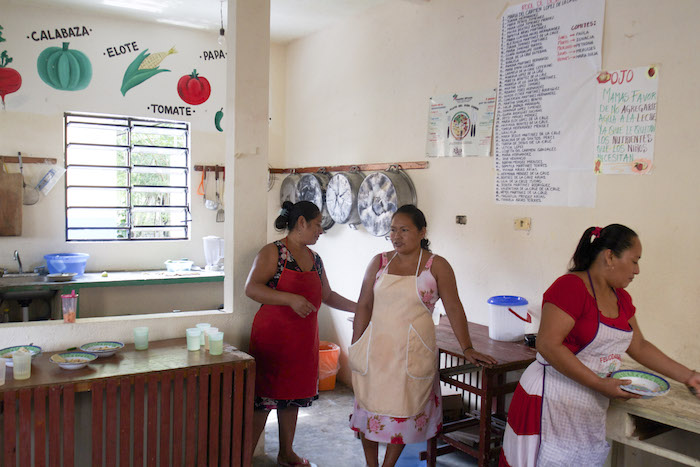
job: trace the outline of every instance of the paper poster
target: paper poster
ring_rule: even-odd
[[[596,80],[597,88],[597,117],[596,122],[594,172],[598,174],[647,174],[652,170],[656,124],[658,77],[658,66],[600,72]]]
[[[601,50],[605,5],[604,0],[534,0],[507,8],[501,20],[498,96],[495,121],[494,162],[496,171],[495,198],[497,203],[561,206],[595,206],[596,179],[590,170],[591,155],[594,151],[596,77],[601,66]]]
[[[492,132],[496,95],[496,89],[477,92],[467,94],[456,94],[434,97],[430,98],[426,152],[426,157],[457,157],[476,156],[489,157],[491,150]]]

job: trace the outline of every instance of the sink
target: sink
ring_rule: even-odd
[[[53,297],[56,291],[43,288],[40,284],[46,283],[46,277],[35,273],[23,273],[21,274],[6,274],[0,277],[0,300],[20,300],[45,299]],[[22,288],[19,290],[2,290],[5,288]]]
[[[46,276],[42,276],[36,273],[25,273],[19,274],[15,273],[11,273],[0,276],[0,287],[6,286],[27,285],[31,285],[35,282],[46,282]]]

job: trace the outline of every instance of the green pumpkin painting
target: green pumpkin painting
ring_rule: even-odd
[[[89,85],[92,77],[92,67],[88,58],[83,52],[73,49],[69,50],[69,43],[65,41],[61,47],[50,47],[45,49],[39,56],[37,60],[37,68],[39,75],[44,82],[55,89],[69,91],[76,91],[84,89]]]

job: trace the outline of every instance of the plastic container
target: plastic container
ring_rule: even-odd
[[[195,327],[201,330],[200,339],[200,345],[203,346],[205,345],[205,334],[206,329],[211,327],[210,323],[197,323]]]
[[[77,278],[84,275],[86,263],[89,257],[89,254],[81,253],[60,253],[58,254],[49,254],[44,256],[49,270],[49,274],[56,274],[75,273]]]
[[[193,265],[193,261],[185,259],[179,260],[168,260],[164,262],[165,265],[168,272],[172,272],[187,271],[191,270]]]
[[[149,331],[148,327],[134,327],[134,342],[135,350],[148,350],[148,337]]]
[[[216,327],[207,327],[209,328],[205,328],[202,330],[204,337],[204,349],[208,351],[210,343],[209,345],[210,336],[214,333],[218,332],[220,330]]]
[[[340,347],[335,343],[324,341],[319,341],[319,391],[334,390],[336,377],[339,369],[339,363]]]
[[[78,299],[78,293],[77,295],[74,289],[71,294],[65,294],[61,295],[62,303],[62,309],[63,319],[65,323],[75,323],[77,307]]]
[[[527,310],[528,301],[524,297],[505,295],[500,296],[494,296],[488,299],[490,312],[489,321],[489,337],[494,340],[511,342],[516,341],[523,341],[525,332],[525,323],[529,323],[533,320]]]
[[[200,350],[200,337],[203,334],[201,329],[197,328],[186,328],[186,333],[187,351],[196,351]]]
[[[221,330],[216,332],[210,333],[209,338],[209,351],[210,355],[221,355],[223,352],[223,336],[224,334]]]
[[[13,362],[13,375],[15,380],[20,380],[29,379],[31,375],[31,366],[32,356],[31,352],[14,351],[12,358]]]

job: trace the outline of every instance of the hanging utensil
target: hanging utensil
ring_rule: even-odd
[[[213,210],[217,210],[218,208],[218,202],[215,202],[217,201],[211,199],[207,199],[207,191],[208,179],[209,177],[207,172],[204,178],[204,204],[207,209]],[[202,169],[206,171],[206,166]]]
[[[21,152],[18,152],[19,168],[21,176],[22,174],[23,192],[23,205],[33,205],[37,203],[39,199],[39,192],[33,187],[28,186],[24,180],[23,169],[23,165]]]
[[[216,200],[219,204],[219,208],[216,215],[216,222],[220,223],[225,221],[225,212],[223,206],[223,175],[221,176],[221,183],[220,181],[219,173],[221,170],[217,164],[215,167],[216,195]],[[222,184],[220,189],[220,183]]]

